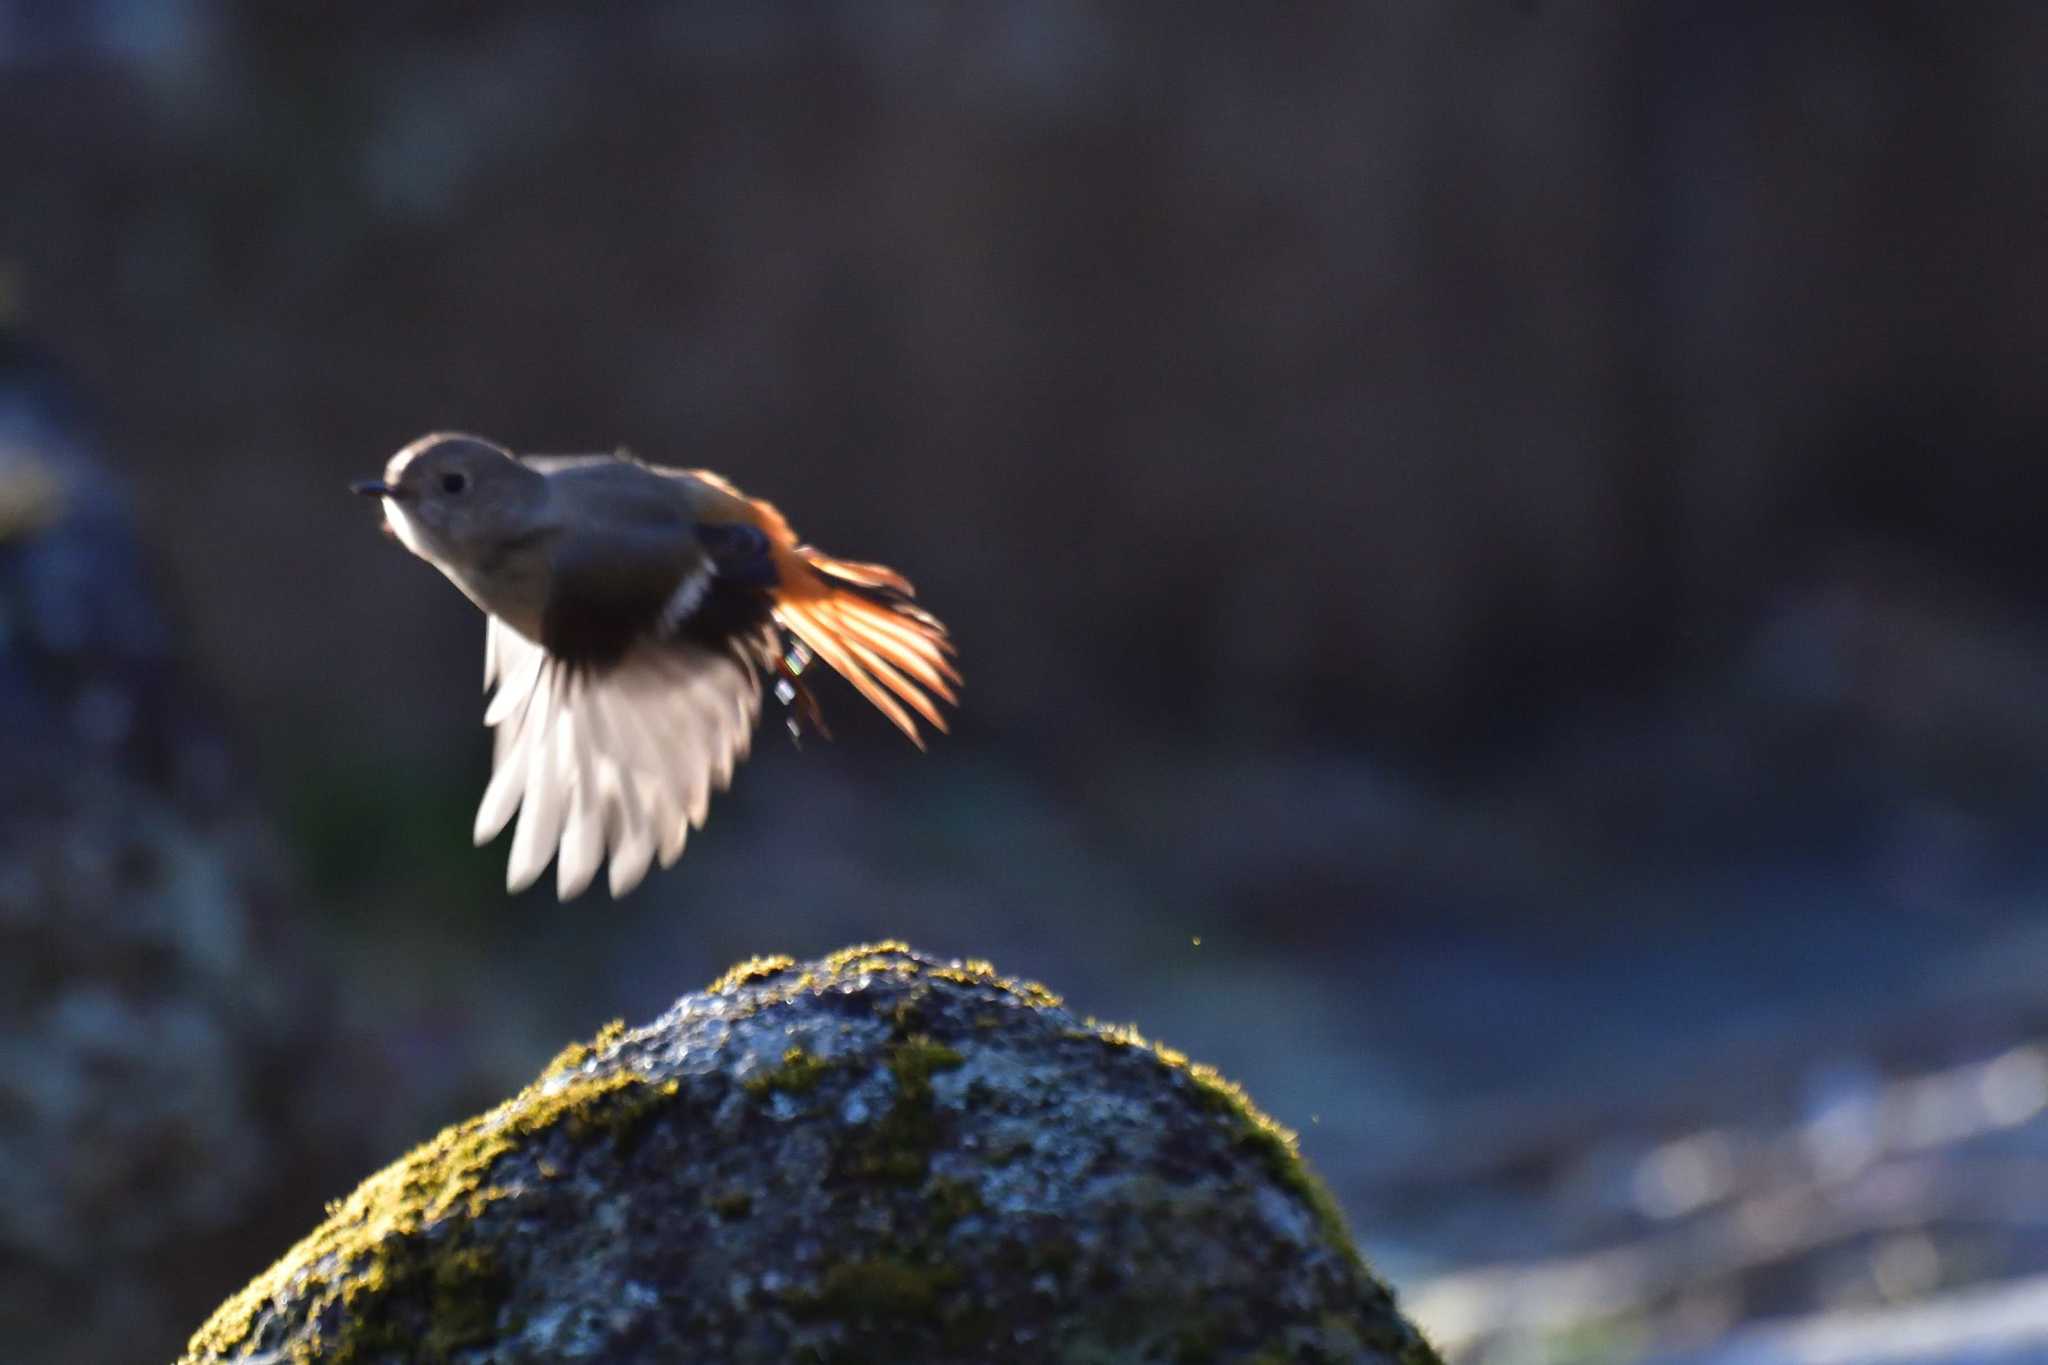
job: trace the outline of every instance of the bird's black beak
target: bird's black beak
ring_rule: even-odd
[[[402,490],[381,480],[363,480],[350,484],[350,490],[360,496],[380,498],[401,499],[405,496]]]

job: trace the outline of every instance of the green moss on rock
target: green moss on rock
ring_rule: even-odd
[[[626,1034],[624,1020],[616,1019],[603,1026],[589,1043],[577,1042],[570,1044],[552,1060],[542,1072],[542,1078],[576,1072],[601,1053],[615,1045]]]
[[[831,1066],[798,1046],[785,1050],[780,1067],[746,1079],[743,1087],[756,1095],[773,1093],[804,1094],[815,1088],[821,1077]]]
[[[1307,1205],[1329,1244],[1344,1248],[1362,1273],[1366,1269],[1341,1209],[1325,1184],[1314,1174],[1300,1154],[1298,1134],[1264,1113],[1241,1087],[1206,1064],[1191,1061],[1185,1053],[1157,1041],[1148,1040],[1132,1025],[1104,1025],[1091,1020],[1090,1024],[1110,1046],[1144,1048],[1185,1079],[1200,1106],[1230,1122],[1238,1145],[1258,1158],[1273,1180]]]
[[[729,995],[744,987],[766,980],[796,967],[796,959],[785,955],[767,955],[752,958],[737,964],[706,987],[706,995]]]
[[[826,1270],[816,1291],[792,1296],[792,1309],[800,1318],[825,1316],[854,1322],[876,1318],[925,1318],[931,1315],[941,1291],[959,1282],[960,1271],[948,1267],[924,1265],[887,1257],[838,1262]]]
[[[525,1093],[488,1114],[450,1129],[370,1180],[195,1336],[188,1359],[383,1362],[717,1359],[730,1365],[901,1360],[950,1365],[1006,1358],[1027,1340],[1035,1357],[1106,1362],[1279,1360],[1424,1365],[1435,1357],[1358,1259],[1333,1200],[1301,1162],[1293,1139],[1224,1078],[1131,1030],[1078,1022],[1044,988],[999,977],[987,963],[937,963],[887,942],[809,962],[756,958],[642,1030],[614,1028],[562,1054]]]
[[[440,1361],[454,1348],[486,1339],[508,1283],[490,1247],[476,1243],[469,1228],[505,1191],[488,1180],[494,1166],[529,1140],[561,1129],[579,1138],[627,1135],[677,1092],[674,1080],[650,1082],[626,1072],[587,1076],[566,1075],[552,1066],[533,1087],[483,1116],[446,1129],[370,1179],[330,1210],[326,1222],[216,1311],[187,1344],[187,1360],[222,1360],[247,1354],[267,1309],[281,1301],[298,1301],[311,1328],[286,1346],[281,1356],[295,1365],[372,1360],[415,1343],[426,1361]]]
[[[881,1118],[868,1127],[849,1134],[841,1149],[837,1171],[848,1178],[915,1184],[928,1174],[932,1153],[940,1140],[940,1123],[933,1096],[932,1077],[938,1072],[961,1065],[964,1055],[923,1033],[889,1041],[884,1054],[887,1069],[894,1082],[894,1100]]]
[[[720,1219],[729,1221],[746,1218],[751,1214],[753,1205],[753,1194],[745,1188],[737,1185],[724,1188],[711,1195],[708,1201],[710,1206]]]

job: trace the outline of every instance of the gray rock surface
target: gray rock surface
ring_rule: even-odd
[[[1298,1160],[1292,1140],[1216,1074],[1129,1031],[1078,1020],[1042,987],[1000,979],[985,963],[942,963],[887,942],[802,965],[783,958],[751,961],[637,1031],[616,1026],[562,1054],[529,1089],[484,1115],[452,1128],[362,1184],[316,1231],[220,1310],[193,1338],[185,1361],[828,1362],[1428,1362],[1436,1358],[1359,1260],[1329,1196]]]

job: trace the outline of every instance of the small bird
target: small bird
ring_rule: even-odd
[[[358,482],[352,491],[381,500],[389,533],[448,577],[487,617],[485,648],[486,725],[494,730],[493,771],[475,819],[474,841],[484,845],[519,814],[508,863],[507,888],[515,893],[536,881],[553,858],[560,899],[581,895],[609,855],[608,885],[616,898],[640,883],[653,860],[671,866],[748,749],[768,676],[791,711],[792,734],[801,734],[800,720],[823,733],[822,718],[800,674],[812,656],[824,660],[922,749],[917,717],[945,731],[938,700],[954,705],[959,676],[945,626],[914,603],[910,581],[886,566],[833,558],[798,542],[781,513],[709,471],[663,468],[625,454],[522,457],[480,436],[442,432],[421,437],[391,456],[381,479]]]

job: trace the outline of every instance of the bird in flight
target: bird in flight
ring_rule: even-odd
[[[473,827],[480,846],[518,816],[506,873],[509,891],[524,890],[554,861],[558,896],[581,895],[609,857],[608,885],[615,898],[639,884],[654,861],[668,868],[747,752],[768,678],[791,709],[791,729],[824,727],[801,673],[812,657],[825,661],[922,749],[918,719],[946,730],[938,702],[954,703],[959,678],[946,628],[915,603],[911,583],[887,566],[833,558],[798,542],[781,513],[709,471],[663,468],[623,454],[523,457],[476,435],[434,432],[392,455],[381,479],[356,483],[353,491],[381,500],[389,532],[452,581],[487,617],[485,648],[486,723],[494,732],[493,770]]]

